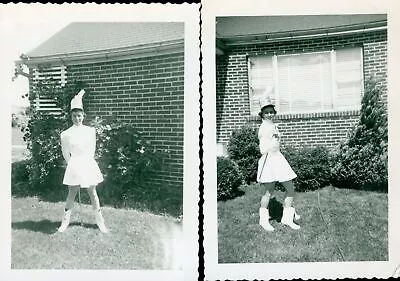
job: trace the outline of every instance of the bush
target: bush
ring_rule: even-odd
[[[31,156],[27,164],[30,186],[45,185],[49,182],[50,173],[51,175],[56,170],[62,168],[63,159],[61,151],[60,136],[61,132],[67,128],[68,128],[68,122],[64,119],[55,117],[51,115],[43,114],[39,112],[35,112],[31,117],[26,128],[24,130],[24,139],[27,143],[27,147],[29,150]]]
[[[282,152],[297,175],[295,181],[296,191],[302,191],[315,190],[326,186],[330,184],[331,180],[332,155],[327,147],[320,146],[315,147],[291,148],[285,148]]]
[[[387,192],[388,176],[387,162],[388,158],[387,112],[385,106],[381,100],[382,88],[376,84],[378,83],[371,78],[366,83],[366,87],[361,106],[360,118],[358,123],[353,130],[349,132],[348,138],[340,144],[335,160],[335,165],[332,170],[334,177],[334,185],[345,188],[382,191]]]
[[[29,190],[26,186],[28,182],[27,160],[24,160],[22,161],[15,162],[11,164],[11,183],[12,187],[11,189],[12,195],[17,195],[28,196],[31,194],[28,194]]]
[[[116,206],[132,206],[131,202],[125,201],[134,200],[143,202],[150,200],[150,196],[160,193],[159,187],[146,184],[147,180],[163,166],[164,153],[156,150],[148,140],[147,142],[140,132],[130,124],[120,123],[116,121],[108,123],[97,118],[90,123],[96,128],[97,146],[95,156],[105,179],[98,193],[103,195],[102,200]],[[26,164],[26,170],[28,175],[26,188],[30,189],[26,194],[53,194],[56,198],[61,194],[57,186],[61,186],[64,173],[63,160],[61,149],[60,136],[61,132],[72,125],[68,111],[68,105],[73,92],[77,93],[82,85],[77,83],[74,90],[74,84],[64,88],[54,88],[51,82],[40,85],[35,89],[34,93],[43,95],[46,90],[58,94],[59,107],[63,110],[61,115],[57,116],[36,111],[33,105],[30,109],[30,119],[24,131],[24,139],[31,154]],[[30,99],[34,99],[36,94],[31,94]]]
[[[104,174],[105,182],[113,187],[108,194],[112,197],[118,198],[122,200],[129,197],[133,194],[135,199],[143,199],[153,192],[159,190],[154,190],[155,187],[149,186],[145,182],[157,171],[162,167],[164,157],[163,153],[156,151],[149,141],[145,141],[143,135],[133,125],[117,123],[106,124],[101,120],[97,119],[91,123],[96,128],[97,134],[97,144],[96,155],[100,168]]]
[[[229,141],[228,146],[228,150],[229,158],[233,160],[237,163],[245,181],[248,184],[256,181],[257,173],[257,169],[258,161],[261,156],[259,149],[259,142],[257,134],[258,130],[247,126],[240,129],[233,132]]]
[[[240,194],[239,186],[243,184],[243,177],[238,166],[235,162],[228,158],[222,157],[217,157],[217,200],[224,200],[232,198]]]

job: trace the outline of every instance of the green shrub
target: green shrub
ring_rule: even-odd
[[[25,160],[21,161],[15,162],[11,164],[11,187],[12,185],[11,191],[12,195],[15,195],[30,196],[29,192],[29,188],[27,188],[28,179],[27,162],[28,161]]]
[[[155,149],[150,142],[145,140],[142,134],[130,124],[126,124],[115,121],[108,123],[97,118],[89,123],[96,128],[96,150],[95,157],[97,161],[105,179],[99,191],[103,196],[101,200],[115,206],[133,206],[129,200],[141,201],[144,206],[154,196],[162,192],[157,186],[146,183],[149,178],[162,167],[165,153]],[[78,83],[62,88],[53,87],[52,81],[36,87],[30,97],[31,101],[37,94],[44,95],[58,95],[56,100],[63,111],[61,115],[57,116],[39,112],[32,105],[30,109],[30,119],[24,131],[24,139],[31,154],[24,168],[27,174],[25,189],[29,189],[24,193],[31,194],[51,194],[58,198],[61,194],[64,171],[60,139],[61,132],[72,125],[68,111],[68,105],[73,92],[77,93],[82,85]],[[14,191],[23,194],[20,189]]]
[[[149,141],[145,141],[141,133],[131,124],[116,123],[106,124],[101,120],[97,119],[90,124],[96,128],[97,136],[97,144],[96,155],[100,168],[104,174],[105,182],[113,188],[108,193],[110,197],[117,198],[122,200],[127,198],[134,194],[135,199],[143,199],[157,190],[153,190],[157,187],[149,186],[146,183],[156,171],[160,169],[163,163],[164,154],[153,147]]]
[[[217,200],[224,200],[232,198],[240,194],[239,186],[241,186],[243,182],[243,178],[239,168],[235,162],[228,158],[222,157],[217,157]]]
[[[229,141],[228,146],[228,150],[229,158],[233,160],[237,163],[245,181],[248,184],[256,181],[257,173],[257,169],[258,161],[261,156],[259,149],[259,142],[257,134],[258,130],[247,126],[245,126],[233,132]]]
[[[378,86],[377,82],[370,78],[366,83],[365,92],[362,101],[359,123],[350,131],[347,139],[340,144],[338,151],[334,160],[335,164],[332,170],[333,176],[333,183],[338,187],[382,191],[387,191],[388,179],[388,172],[387,168],[388,154],[387,110],[384,104],[381,100],[382,92],[382,87]]]
[[[316,147],[310,147],[294,148],[286,147],[282,152],[297,175],[295,182],[296,191],[302,191],[315,190],[326,186],[330,184],[332,175],[331,176],[332,156],[329,150],[325,147],[321,146]]]

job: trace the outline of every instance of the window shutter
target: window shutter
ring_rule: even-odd
[[[57,66],[42,68],[33,68],[33,83],[37,83],[44,80],[52,78],[54,80],[58,82],[60,86],[64,86],[67,81],[66,68],[66,65]],[[57,107],[55,100],[50,97],[46,96],[38,96],[35,101],[37,110],[51,114],[58,115],[61,113],[61,109]]]
[[[363,91],[363,77],[361,48],[351,48],[347,49],[336,50],[336,87],[335,108],[342,110],[358,108],[359,110],[361,103],[361,99]]]
[[[249,85],[250,109],[251,115],[257,115],[260,110],[260,104],[261,100],[266,98],[267,94],[272,98],[274,98],[274,79],[273,70],[272,57],[254,57],[249,59]]]

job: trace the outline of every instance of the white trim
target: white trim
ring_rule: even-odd
[[[265,38],[269,33],[263,34],[258,34],[241,36],[223,37],[217,39],[224,40],[225,46],[233,46],[246,45],[267,43],[285,41],[305,39],[309,39],[339,35],[349,35],[359,33],[364,33],[383,30],[387,30],[387,26],[383,26],[381,27],[377,27],[347,31],[343,31],[331,32],[328,31],[324,33],[311,34],[305,35],[299,35],[285,36],[274,38],[269,39]],[[262,35],[265,39],[260,40],[258,39],[253,39],[250,37],[257,37]],[[227,41],[227,40],[234,40],[237,42]]]
[[[279,86],[278,69],[277,56],[275,53],[272,58],[272,63],[274,80],[274,84],[275,102],[275,106],[278,112],[280,111],[280,99]]]
[[[281,57],[290,56],[290,57],[297,56],[305,55],[309,55],[322,54],[331,52],[329,51],[319,51],[311,52],[313,51],[308,51],[306,52],[297,53],[281,54],[277,55],[277,56]]]
[[[249,100],[249,104],[250,114],[252,114],[251,110],[252,108],[252,103],[251,96],[253,91],[252,91],[251,70],[251,60],[249,56],[246,56],[247,62],[247,68],[248,82]]]
[[[333,110],[336,106],[337,102],[336,103],[337,97],[337,91],[336,72],[336,52],[333,48],[330,53],[331,65],[332,86],[332,102]]]
[[[60,70],[61,74],[60,72],[61,76],[61,86],[65,86],[66,82],[67,84],[66,68],[68,68],[64,65],[61,65],[60,68],[61,68]]]
[[[320,60],[318,65],[319,71],[319,78],[322,80],[322,83],[320,85],[320,97],[321,107],[323,111],[324,109],[324,85],[323,80],[321,79],[322,77],[322,67],[321,60]]]
[[[51,65],[53,66],[43,67],[44,72],[41,73],[37,67],[32,68],[34,76],[31,82],[36,83],[46,79],[47,77],[52,78],[60,84],[60,86],[64,86],[67,81],[67,67],[64,65]],[[59,115],[61,114],[61,109],[57,105],[56,100],[48,98],[43,98],[37,95],[35,102],[35,109],[42,112],[47,112],[48,114]]]
[[[361,83],[361,87],[360,107],[361,109],[361,101],[364,95],[365,89],[365,84],[364,86],[365,81],[364,76],[364,60],[363,47],[360,47],[360,53],[361,71],[360,75]]]
[[[67,54],[39,57],[32,57],[22,62],[29,66],[41,64],[53,64],[75,65],[95,63],[114,61],[120,60],[140,58],[168,54],[179,53],[184,51],[184,46],[183,41],[181,41],[174,43],[148,47],[139,47],[121,50],[105,50],[100,52]]]

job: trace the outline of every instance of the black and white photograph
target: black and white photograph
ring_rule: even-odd
[[[221,202],[219,206],[219,262],[274,262],[388,260],[387,223],[387,83],[386,79],[387,59],[387,15],[361,15],[342,15],[243,17],[216,17],[217,73],[217,145],[219,149],[217,195]],[[344,244],[352,245],[345,250],[335,244],[335,236]],[[260,239],[267,239],[258,232],[271,232],[264,248]],[[301,230],[302,236],[297,236],[293,230]],[[249,224],[248,212],[254,224]],[[231,237],[228,233],[236,233],[238,237]],[[240,190],[244,181],[246,190]],[[237,206],[247,206],[247,212],[242,208]],[[332,228],[337,234],[332,237]],[[325,243],[315,237],[324,238]],[[282,249],[281,244],[289,245]]]
[[[129,270],[138,277],[172,280],[188,280],[197,277],[197,240],[198,160],[198,133],[199,119],[198,94],[199,49],[197,5],[93,5],[11,4],[0,6],[1,34],[10,41],[1,49],[4,53],[2,83],[11,105],[10,120],[10,161],[10,224],[4,228],[10,230],[10,278],[18,275],[19,270]]]
[[[205,92],[213,87],[213,93],[206,104],[205,124],[215,124],[204,141],[206,158],[205,169],[205,218],[205,265],[210,279],[225,278],[232,279],[277,278],[378,277],[398,273],[399,259],[393,261],[393,252],[396,248],[389,241],[390,228],[389,199],[394,190],[389,184],[389,140],[388,111],[389,94],[393,94],[388,87],[388,8],[338,11],[322,11],[304,8],[291,14],[290,6],[280,9],[282,5],[250,5],[225,6],[223,1],[212,3],[205,1],[206,33],[204,68],[210,73],[205,72]],[[351,263],[360,264],[388,264],[388,269],[379,271],[379,266],[359,272]],[[316,267],[331,264],[329,271],[306,272],[305,265]],[[334,269],[342,271],[337,275],[331,274]],[[207,145],[215,148],[206,150]]]
[[[144,3],[133,4],[19,3],[0,4],[0,91],[1,171],[0,206],[1,230],[0,280],[78,280],[88,278],[99,280],[262,280],[383,278],[400,277],[400,175],[398,169],[400,131],[396,123],[400,118],[400,82],[398,78],[400,55],[400,8],[395,0],[334,1],[200,0],[196,4]]]

